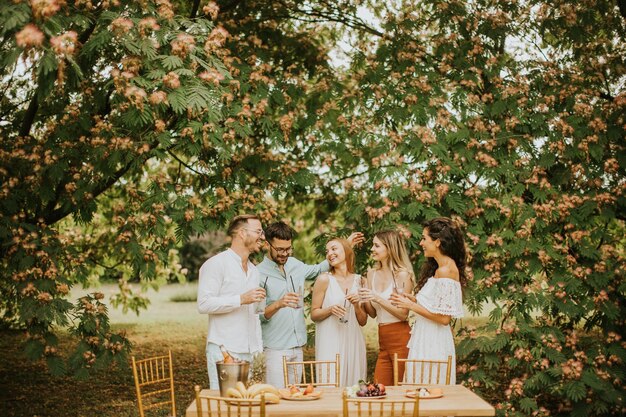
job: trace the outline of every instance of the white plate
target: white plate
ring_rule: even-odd
[[[430,395],[426,396],[419,396],[420,400],[423,399],[432,399],[439,398],[443,397],[443,390],[439,388],[434,388],[432,389],[428,389]],[[408,390],[410,391],[406,391],[406,396],[410,398],[414,398],[417,394],[418,390]]]

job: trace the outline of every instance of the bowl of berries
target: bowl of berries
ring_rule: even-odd
[[[353,398],[378,399],[386,397],[386,388],[384,384],[380,383],[373,382],[369,382],[361,380],[359,383],[352,386],[347,389],[348,396]]]

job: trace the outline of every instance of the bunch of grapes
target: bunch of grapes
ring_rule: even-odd
[[[358,397],[376,397],[386,395],[385,388],[384,384],[376,383],[361,383],[359,391],[355,392]]]

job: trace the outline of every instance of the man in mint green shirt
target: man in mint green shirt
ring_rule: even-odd
[[[272,224],[265,229],[265,237],[267,244],[267,253],[263,261],[257,266],[260,285],[265,288],[267,308],[261,318],[262,335],[266,362],[266,382],[279,388],[284,387],[283,368],[283,356],[287,356],[287,361],[303,361],[302,347],[307,343],[307,333],[302,300],[305,280],[310,280],[315,278],[321,273],[329,270],[328,262],[324,261],[316,265],[308,265],[291,256],[294,231],[285,222],[277,222]],[[365,240],[361,233],[355,232],[348,239],[352,245],[360,243]],[[289,384],[300,382],[301,375],[289,375]]]

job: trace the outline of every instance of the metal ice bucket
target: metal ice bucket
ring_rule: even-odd
[[[237,382],[240,381],[247,385],[249,370],[249,361],[242,361],[234,363],[225,363],[221,361],[216,362],[220,393],[221,397],[226,397],[227,388],[235,388]]]

